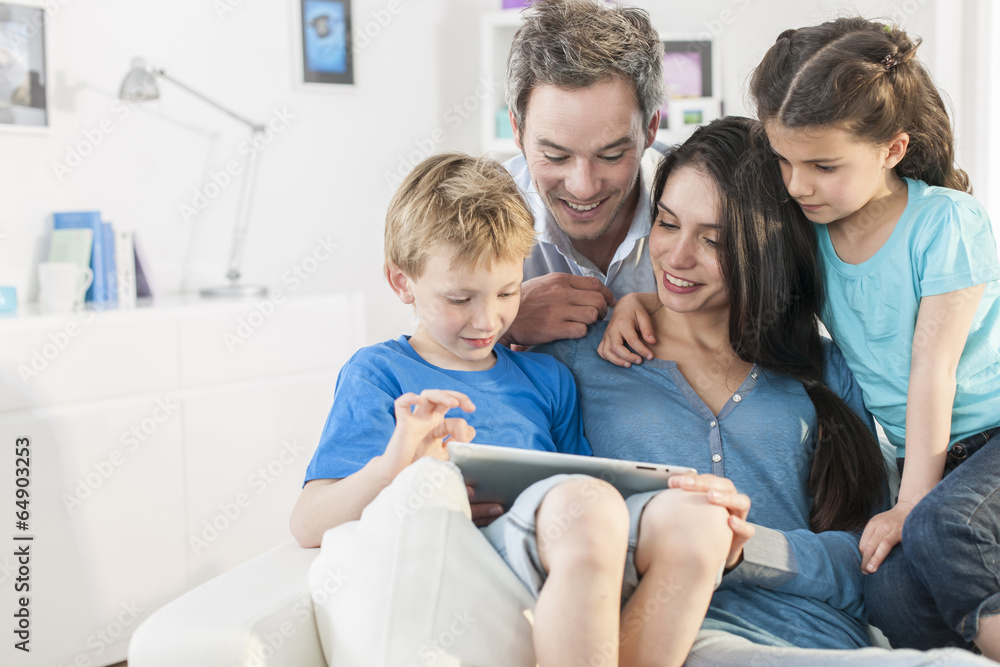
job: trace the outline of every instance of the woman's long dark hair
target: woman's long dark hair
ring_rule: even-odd
[[[689,139],[666,156],[655,173],[652,194],[653,212],[672,171],[690,165],[713,178],[720,198],[720,234],[717,248],[720,266],[730,297],[729,340],[738,358],[801,381],[816,410],[818,423],[817,444],[809,479],[809,489],[814,501],[809,523],[814,531],[860,529],[881,506],[886,479],[885,464],[878,444],[862,420],[824,383],[824,357],[817,322],[823,299],[821,278],[815,254],[816,239],[812,225],[786,193],[777,161],[773,159],[761,126],[748,118],[726,117],[698,129]]]

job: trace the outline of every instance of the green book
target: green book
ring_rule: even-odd
[[[91,262],[93,235],[93,230],[78,228],[53,229],[48,262],[72,262],[84,268],[89,267]]]

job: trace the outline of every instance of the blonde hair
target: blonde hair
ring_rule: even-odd
[[[386,216],[384,248],[386,265],[395,264],[410,278],[419,278],[423,272],[427,258],[436,249],[446,245],[453,253],[452,266],[491,265],[495,262],[521,262],[528,257],[535,242],[534,219],[511,175],[495,160],[484,157],[478,159],[462,153],[448,152],[429,157],[416,166],[406,177],[391,201]]]

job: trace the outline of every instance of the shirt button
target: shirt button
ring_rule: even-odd
[[[752,374],[751,372],[751,378],[755,380],[758,378],[758,374],[757,372],[753,372]]]
[[[732,400],[737,403],[739,403],[742,399],[741,395],[737,394],[735,394]]]
[[[714,454],[712,457],[712,461],[716,463],[720,462],[722,460],[722,456],[719,454]]]
[[[717,425],[717,421],[714,420],[710,422],[710,427],[715,428]]]

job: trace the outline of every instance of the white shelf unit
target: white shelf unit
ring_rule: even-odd
[[[29,666],[108,665],[124,660],[129,638],[141,621],[166,602],[288,539],[288,518],[331,405],[338,369],[363,342],[363,299],[357,293],[270,301],[180,301],[127,311],[85,312],[58,316],[27,313],[0,321],[0,446],[0,498],[13,511],[16,437],[30,437],[30,530],[22,534],[31,536],[31,653],[15,650],[10,640],[0,650],[0,664]],[[9,510],[0,565],[0,616],[14,618],[14,512]]]
[[[482,105],[481,112],[482,149],[484,153],[490,153],[498,159],[504,159],[514,156],[519,152],[512,138],[498,137],[498,112],[506,110],[506,104],[504,95],[506,62],[514,35],[521,24],[520,11],[508,10],[487,13],[482,16],[481,29],[481,74],[487,80],[498,83],[487,103]]]

